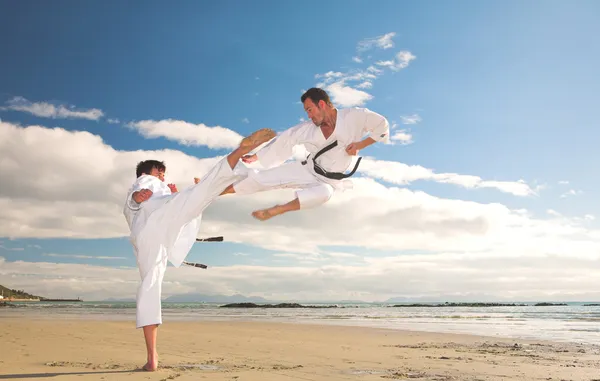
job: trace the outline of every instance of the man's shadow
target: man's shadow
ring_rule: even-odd
[[[109,371],[111,370],[103,371],[75,372],[59,372],[49,373],[51,372],[44,373],[22,374],[16,374],[0,375],[0,379],[19,379],[40,378],[61,376],[78,375],[103,374],[133,373],[142,372],[147,372],[140,368],[139,369],[121,370]]]

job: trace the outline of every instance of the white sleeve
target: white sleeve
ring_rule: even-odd
[[[126,204],[132,210],[138,210],[141,208],[141,204],[138,204],[132,197],[133,193],[142,189],[150,189],[154,194],[157,190],[156,184],[157,185],[156,181],[153,181],[152,177],[148,175],[140,176],[132,186],[129,191]]]
[[[362,109],[362,111],[364,114],[364,122],[363,131],[368,134],[369,137],[378,142],[382,141],[387,142],[389,139],[389,123],[387,119],[381,115],[366,108]]]
[[[270,168],[281,164],[291,157],[293,156],[293,148],[302,141],[301,139],[306,123],[302,123],[286,130],[280,134],[274,139],[256,153],[259,163],[266,168]]]

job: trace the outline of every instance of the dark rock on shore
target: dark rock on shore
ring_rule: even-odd
[[[498,303],[445,303],[441,304],[397,304],[390,307],[503,307],[508,306],[512,307],[517,306],[528,306],[525,304],[518,304],[512,303],[508,304]]]
[[[307,306],[296,303],[290,303],[268,304],[244,303],[233,303],[229,304],[226,304],[219,307],[224,308],[338,308],[335,305],[331,306],[313,306],[309,305]]]

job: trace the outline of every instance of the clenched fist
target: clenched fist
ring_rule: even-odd
[[[147,189],[142,189],[142,190],[134,192],[132,198],[133,196],[134,201],[139,204],[143,202],[148,200],[152,195],[153,193],[151,190]]]

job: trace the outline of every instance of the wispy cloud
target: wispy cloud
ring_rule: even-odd
[[[102,256],[100,256],[80,255],[74,254],[67,254],[47,253],[43,253],[42,256],[54,257],[67,258],[88,259],[112,260],[114,259],[119,260],[125,260],[129,258],[124,257]]]
[[[518,196],[529,196],[537,194],[530,186],[523,181],[502,181],[484,180],[477,176],[452,173],[436,173],[432,170],[421,166],[415,165],[410,166],[403,163],[390,161],[374,160],[366,157],[362,162],[359,171],[371,177],[395,184],[405,185],[418,180],[427,180],[442,183],[452,184],[471,189],[480,188],[494,188],[506,193],[508,193]]]
[[[210,127],[203,124],[194,124],[179,120],[167,119],[158,121],[150,120],[145,120],[128,123],[127,126],[137,131],[143,136],[147,138],[157,138],[162,137],[179,143],[188,146],[206,146],[211,149],[234,148],[238,145],[243,136],[234,131],[220,126]]]
[[[562,180],[558,182],[558,184],[563,185],[568,185],[570,182],[566,180]]]
[[[107,119],[107,122],[111,124],[116,124],[120,123],[120,120],[116,118],[111,118]]]
[[[421,117],[417,114],[414,114],[406,116],[401,116],[402,124],[409,125],[413,125],[418,123],[422,121]]]
[[[406,145],[414,143],[412,134],[407,130],[399,130],[394,132],[390,139],[393,142],[398,142],[403,145]]]
[[[18,247],[14,248],[10,248],[5,246],[2,244],[0,244],[0,249],[8,251],[24,251],[24,248],[20,248]]]
[[[243,118],[242,121],[243,123],[248,124],[250,123],[249,119],[247,118]]]
[[[328,91],[334,103],[342,107],[363,106],[374,97],[365,90],[373,88],[375,80],[385,73],[383,69],[389,69],[393,71],[397,71],[406,68],[416,57],[409,51],[404,50],[397,53],[392,59],[385,61],[378,61],[379,68],[375,65],[370,65],[365,68],[355,68],[344,72],[331,70],[323,74],[316,74],[315,78],[321,80],[315,85]],[[363,40],[358,43],[357,48],[358,52],[361,53],[375,48],[385,50],[394,47],[393,37],[395,36],[395,32],[391,32],[386,34],[372,38],[368,38]],[[358,64],[364,63],[359,54],[351,59]]]
[[[392,32],[382,35],[370,38],[366,38],[360,41],[357,45],[357,51],[362,53],[369,50],[374,48],[387,49],[394,47],[394,43],[393,38],[396,34],[395,32]]]
[[[1,108],[4,110],[10,110],[30,113],[36,116],[41,117],[59,119],[79,119],[98,120],[105,114],[99,109],[77,109],[73,106],[60,105],[56,105],[46,102],[32,102],[21,96],[16,96],[6,102],[7,106]]]
[[[388,67],[394,71],[398,71],[405,68],[409,65],[412,60],[417,58],[411,52],[405,51],[401,51],[396,54],[395,58],[391,60],[379,61],[376,64],[380,66]]]
[[[564,193],[560,196],[560,198],[564,198],[581,195],[583,192],[580,190],[570,189],[570,190]]]

